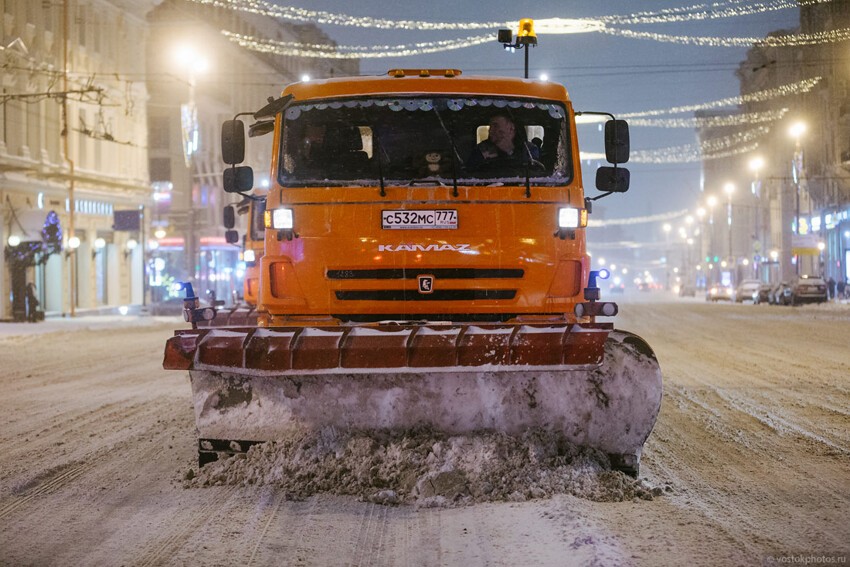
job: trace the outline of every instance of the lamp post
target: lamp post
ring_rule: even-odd
[[[665,252],[665,269],[666,273],[665,286],[665,290],[670,290],[670,282],[669,259],[670,247],[669,234],[672,228],[672,227],[669,223],[665,223],[662,228],[665,234],[666,249]]]
[[[789,129],[789,134],[795,139],[795,148],[792,163],[792,176],[795,186],[795,225],[794,234],[799,236],[800,232],[800,184],[803,167],[803,154],[800,139],[806,130],[806,123],[798,121],[791,125]],[[795,262],[796,274],[800,275],[800,259],[798,256]],[[792,250],[794,247],[793,236],[792,238]]]
[[[713,263],[713,257],[715,250],[715,237],[714,214],[714,208],[717,204],[717,197],[714,195],[709,195],[706,200],[706,203],[709,209],[709,221],[710,231],[709,238],[708,255],[712,258],[710,259]],[[710,274],[713,280],[713,272],[710,272]],[[709,281],[708,283],[713,283],[713,281]]]
[[[728,246],[728,251],[727,260],[730,266],[730,272],[734,272],[736,267],[737,263],[733,255],[733,250],[732,241],[733,237],[732,224],[732,195],[735,190],[735,185],[728,181],[724,186],[724,191],[727,195],[727,222],[728,230],[727,234]],[[737,279],[732,281],[733,286],[737,282]]]
[[[186,76],[188,87],[188,102],[181,105],[181,121],[183,137],[183,149],[186,166],[188,170],[186,224],[186,233],[184,251],[186,256],[185,261],[186,272],[188,281],[195,279],[195,267],[197,263],[195,212],[193,193],[195,174],[195,168],[194,157],[199,148],[199,140],[197,108],[195,103],[197,76],[208,70],[208,61],[197,53],[193,47],[188,45],[181,45],[176,51],[175,56],[177,63]]]
[[[686,229],[687,229],[686,242],[688,245],[685,263],[685,276],[689,278],[691,267],[691,247],[694,242],[693,237],[697,231],[693,227],[695,220],[692,214],[685,217]]]
[[[777,279],[781,279],[781,266],[779,266],[779,250],[774,249],[769,252],[771,262],[771,266],[777,266],[776,275],[777,273]],[[774,277],[768,277],[771,283],[774,281]],[[771,275],[774,271],[771,268]]]
[[[131,256],[133,252],[137,247],[138,243],[135,239],[131,238],[126,243],[124,253],[125,261],[127,261]],[[128,304],[132,304],[132,269],[128,261]],[[144,279],[144,274],[142,276]]]
[[[706,251],[704,249],[703,235],[705,228],[704,222],[706,214],[706,210],[703,206],[696,209],[696,214],[699,220],[699,230],[698,237],[699,235],[698,250],[699,254],[694,275],[695,279],[695,285],[699,275],[701,274],[697,273],[701,270],[700,264],[703,256]]]
[[[751,187],[751,191],[756,201],[754,209],[754,216],[753,251],[759,260],[766,235],[762,234],[763,227],[768,225],[762,222],[763,210],[762,205],[760,172],[764,165],[764,159],[758,155],[750,159],[748,166],[753,173],[753,181]],[[758,259],[754,267],[757,277],[759,270]]]
[[[80,237],[75,236],[70,236],[67,241],[67,250],[65,250],[65,258],[70,261],[71,270],[70,271],[70,316],[74,318],[78,292],[77,277],[78,273],[76,269],[77,256],[76,253],[81,243]]]
[[[733,260],[732,243],[732,195],[735,190],[735,185],[732,183],[726,183],[724,186],[724,191],[727,195],[727,214],[728,236],[728,256],[729,260]]]

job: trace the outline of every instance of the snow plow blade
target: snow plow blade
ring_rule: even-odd
[[[279,439],[286,431],[332,427],[355,430],[398,430],[428,427],[451,435],[490,430],[518,434],[531,427],[557,432],[576,445],[592,447],[608,454],[615,468],[637,475],[642,448],[656,421],[661,401],[661,372],[653,351],[640,337],[605,324],[541,325],[487,325],[197,329],[177,332],[166,344],[164,369],[189,370],[199,439],[200,464],[216,459],[219,452],[243,452],[253,443]]]

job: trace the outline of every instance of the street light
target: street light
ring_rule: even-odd
[[[98,253],[99,253],[105,248],[106,244],[105,239],[98,237],[94,242],[94,246],[92,252],[92,259],[96,258]]]
[[[758,197],[760,193],[760,183],[759,174],[765,163],[763,158],[760,156],[755,156],[749,160],[748,167],[754,174],[754,179],[751,188],[752,194]]]
[[[731,261],[733,260],[732,245],[732,195],[735,190],[735,185],[728,181],[724,186],[724,192],[728,195],[727,206],[727,214],[728,236],[728,257]]]
[[[133,251],[138,246],[138,242],[134,239],[130,238],[126,243],[126,247],[124,251],[125,260]]]
[[[67,246],[68,250],[65,251],[65,255],[66,259],[73,254],[74,254],[81,244],[81,240],[75,236],[71,236],[67,242]]]
[[[760,172],[766,163],[761,156],[754,156],[749,161],[749,169],[754,173],[754,178],[751,187],[751,191],[756,200],[754,211],[754,237],[753,250],[759,259],[762,251],[762,247],[767,237],[763,228],[768,226],[768,219],[762,219],[764,213],[762,206]],[[754,268],[758,277],[758,262],[755,263]]]

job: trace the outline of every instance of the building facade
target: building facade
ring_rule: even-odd
[[[238,265],[241,247],[225,243],[221,219],[223,207],[242,198],[223,193],[219,139],[221,122],[240,112],[253,112],[306,73],[315,78],[359,73],[359,62],[280,57],[252,52],[231,43],[221,34],[223,30],[286,41],[333,44],[318,28],[181,0],[60,0],[56,2],[0,0],[3,21],[0,60],[3,66],[0,125],[0,238],[5,252],[0,258],[0,320],[26,319],[36,299],[39,311],[65,315],[152,303],[165,298],[173,281],[190,281],[200,290],[213,289],[220,298],[241,287]],[[247,164],[255,167],[257,188],[268,182],[271,136],[250,140]]]
[[[0,319],[20,319],[25,308],[22,297],[28,283],[38,299],[40,310],[65,314],[143,301],[142,231],[113,229],[115,211],[135,211],[139,218],[149,203],[145,62],[126,47],[145,43],[147,30],[145,12],[153,7],[153,1],[66,0],[55,4],[25,0],[2,0],[3,34],[0,56],[3,66],[3,104],[0,120],[0,237],[5,249],[0,264]]]
[[[731,258],[725,259],[734,266],[731,272],[735,281],[745,277],[754,277],[765,282],[789,281],[798,275],[809,274],[845,281],[850,280],[850,73],[843,62],[847,42],[825,43],[804,46],[759,44],[752,47],[736,73],[743,96],[773,91],[776,95],[745,101],[737,110],[740,120],[736,132],[763,128],[751,149],[716,160],[706,160],[703,167],[705,196],[714,195],[719,206],[728,202],[722,188],[729,182],[736,187],[731,199],[732,223],[725,235],[715,226],[714,237],[727,245],[725,255],[703,248],[703,255],[711,259],[729,256],[728,237],[732,238]],[[769,35],[780,42],[796,34],[821,34],[850,27],[850,2],[800,5],[800,25],[799,29],[777,31]],[[701,141],[714,140],[729,133],[702,127],[698,132]],[[774,119],[764,122],[747,122],[770,112]],[[789,89],[789,85],[799,85],[806,81],[813,83],[804,89]]]

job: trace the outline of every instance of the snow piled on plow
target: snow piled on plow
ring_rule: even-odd
[[[523,501],[560,494],[567,494],[595,501],[651,500],[662,491],[612,469],[606,456],[595,450],[576,447],[554,433],[534,430],[518,437],[499,433],[482,433],[448,436],[429,431],[398,433],[374,432],[350,433],[328,428],[318,432],[295,433],[282,440],[255,445],[246,453],[208,464],[196,475],[192,470],[183,481],[186,488],[227,485],[246,486],[271,486],[281,489],[292,499],[301,499],[320,493],[356,496],[362,500],[382,504],[407,504],[419,507],[446,507],[492,501]]]

